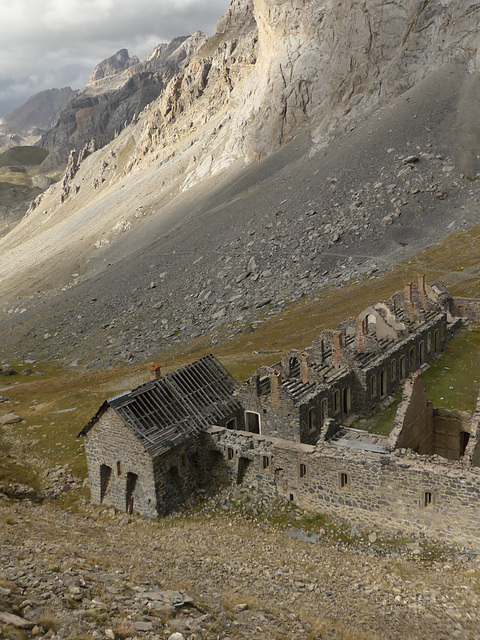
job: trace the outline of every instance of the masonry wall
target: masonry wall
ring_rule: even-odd
[[[433,422],[433,405],[429,401],[421,378],[417,375],[406,383],[402,400],[397,410],[393,432],[396,436],[395,448],[408,448],[420,454],[433,454],[435,450],[435,444]]]
[[[366,414],[375,409],[381,399],[393,393],[406,378],[443,351],[447,337],[447,329],[446,314],[442,315],[428,323],[416,333],[390,346],[384,354],[379,354],[378,358],[364,368],[356,370],[362,391],[354,401],[354,410],[361,414]],[[386,382],[383,396],[381,392],[381,376],[384,371]],[[404,360],[405,371],[403,376],[401,369],[401,357]],[[373,376],[375,380],[375,392],[372,396],[372,380]],[[393,376],[392,365],[394,360],[395,373]],[[413,349],[413,360],[410,358]]]
[[[122,511],[127,511],[127,498],[134,499],[129,503],[134,506],[132,512],[151,517],[157,516],[154,476],[152,461],[142,446],[127,427],[123,423],[121,419],[112,409],[108,409],[90,430],[85,437],[85,446],[92,503],[110,505]],[[128,491],[127,482],[130,486],[134,483],[133,491]]]
[[[155,459],[153,463],[157,501],[156,506],[159,514],[164,514],[184,503],[191,495],[193,490],[211,478],[210,470],[216,457],[215,452],[205,449],[202,445],[200,435],[190,437],[187,442],[174,448]]]
[[[227,431],[221,428],[211,428],[210,433],[210,446],[223,454],[232,478],[236,477],[240,458],[249,460],[242,482],[255,487],[273,497],[284,497],[307,509],[332,512],[347,518],[360,518],[371,523],[412,532],[427,532],[429,536],[458,542],[480,548],[480,470],[457,462],[437,460],[433,462],[411,452],[388,455],[341,449],[329,444],[317,447],[262,437],[251,434]]]
[[[434,439],[435,443],[434,450],[436,454],[444,457],[450,460],[459,460],[464,451],[462,451],[462,434],[466,433],[470,434],[471,424],[471,416],[466,412],[455,410],[447,410],[442,408],[434,409],[433,420]]]
[[[455,297],[452,302],[452,311],[453,315],[479,322],[480,320],[480,300],[478,299]]]
[[[261,433],[271,436],[298,441],[300,440],[300,412],[299,408],[295,406],[291,398],[281,387],[278,390],[278,401],[274,402],[270,393],[264,395],[258,396],[254,380],[251,379],[236,391],[235,395],[247,412],[253,412],[259,414]],[[241,415],[238,427],[240,429],[245,429],[245,416]]]

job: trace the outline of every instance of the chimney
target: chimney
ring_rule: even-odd
[[[340,352],[343,347],[343,336],[341,331],[334,331],[333,333],[332,346],[334,366],[337,368],[339,365],[339,356]]]
[[[151,381],[152,380],[156,380],[160,378],[161,376],[161,366],[159,365],[151,364],[149,368]]]
[[[307,383],[308,381],[309,373],[308,369],[309,367],[309,358],[307,354],[302,354],[299,356],[300,364],[300,374],[302,383]]]
[[[280,405],[279,396],[279,389],[282,384],[282,377],[281,372],[275,369],[271,375],[271,388],[272,406],[277,409]]]
[[[410,282],[405,283],[404,291],[405,301],[408,309],[409,319],[413,322],[415,318],[415,315],[413,303],[413,284]]]
[[[418,285],[419,293],[423,295],[426,294],[425,281],[425,274],[418,274],[417,279],[418,277]]]
[[[408,302],[412,303],[413,302],[412,293],[412,286],[413,286],[411,282],[406,282],[404,286],[404,293],[405,299],[408,304]]]
[[[365,339],[364,326],[364,321],[357,317],[356,320],[356,342],[357,352],[359,353],[363,352]]]
[[[424,311],[427,311],[427,300],[425,282],[425,274],[418,274],[418,288],[420,296],[421,296],[422,304]]]

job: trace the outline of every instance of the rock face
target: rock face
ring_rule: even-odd
[[[127,49],[122,49],[109,58],[104,60],[100,63],[97,66],[90,76],[89,80],[89,84],[110,76],[117,74],[138,63],[139,61],[137,56],[130,58]]]

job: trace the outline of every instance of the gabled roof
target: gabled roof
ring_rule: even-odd
[[[121,418],[143,445],[148,453],[154,457],[182,443],[199,430],[221,422],[240,409],[240,405],[232,396],[236,383],[234,379],[215,357],[210,354],[178,370],[105,401],[97,412],[78,436],[85,436],[108,408],[112,408]]]

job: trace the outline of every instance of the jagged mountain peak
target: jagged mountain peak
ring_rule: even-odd
[[[97,81],[122,72],[134,65],[139,63],[139,60],[137,56],[130,57],[127,49],[124,48],[120,50],[112,56],[104,60],[98,64],[90,76],[88,85]]]

